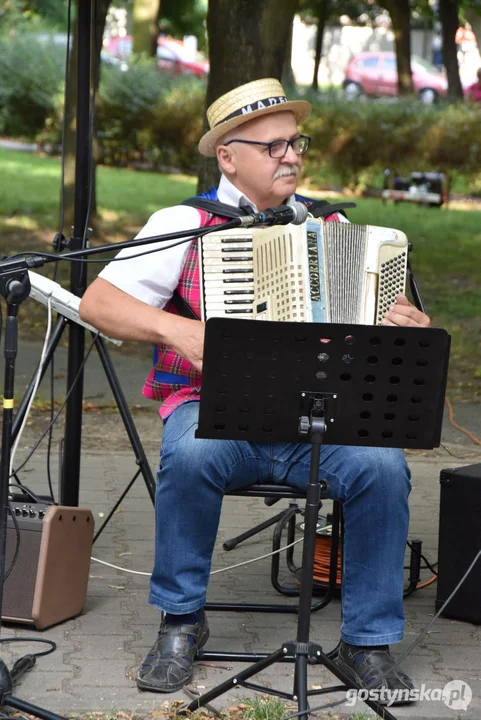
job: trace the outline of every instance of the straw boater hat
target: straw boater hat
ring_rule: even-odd
[[[292,111],[298,124],[304,121],[309,115],[311,111],[311,104],[306,101],[288,101],[281,84],[277,79],[265,78],[242,85],[225,94],[215,101],[207,110],[207,118],[211,129],[202,137],[199,143],[199,150],[201,154],[208,156],[216,156],[216,143],[226,133],[244,123],[260,116],[282,111]]]

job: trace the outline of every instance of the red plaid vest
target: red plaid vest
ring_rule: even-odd
[[[145,397],[162,402],[159,412],[164,421],[178,407],[185,402],[198,401],[200,397],[201,375],[192,364],[183,358],[170,348],[164,345],[155,345],[154,350],[154,365],[147,379],[142,392]],[[197,241],[193,240],[190,246],[177,290],[181,296],[190,306],[200,319],[201,316],[200,299],[200,288]],[[199,209],[201,220],[200,227],[211,226],[225,222],[226,218],[214,215],[204,210]],[[177,309],[170,300],[163,309],[174,314],[179,314]],[[328,217],[324,220],[339,221],[337,214]]]

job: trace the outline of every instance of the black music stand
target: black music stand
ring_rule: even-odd
[[[257,654],[253,665],[194,700],[182,712],[197,709],[234,687],[241,686],[296,701],[302,717],[309,713],[308,697],[355,687],[329,656],[309,638],[316,528],[321,486],[325,482],[318,479],[321,444],[427,449],[439,446],[447,374],[450,338],[445,330],[358,325],[257,321],[214,317],[206,322],[203,375],[198,429],[195,437],[238,440],[311,443],[311,457],[306,499],[305,528],[298,624],[296,640],[287,641],[271,654]],[[293,692],[289,694],[248,682],[252,676],[278,661],[295,663]],[[313,691],[307,689],[307,663],[325,665],[344,684]],[[377,702],[366,700],[367,705],[386,720],[395,720],[394,716]],[[229,660],[229,654],[201,651],[196,659]],[[253,660],[252,654],[231,654],[234,660]]]

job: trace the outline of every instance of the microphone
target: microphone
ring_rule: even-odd
[[[267,208],[264,212],[260,212],[238,218],[240,227],[248,227],[260,225],[266,226],[279,225],[285,225],[291,223],[297,225],[304,223],[308,216],[308,209],[303,203],[296,201],[291,205],[282,205],[275,208]]]

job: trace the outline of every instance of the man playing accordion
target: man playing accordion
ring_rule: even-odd
[[[208,639],[208,622],[203,609],[224,492],[255,482],[277,482],[304,488],[308,482],[310,444],[253,444],[242,441],[196,439],[205,324],[200,319],[199,271],[196,242],[186,242],[152,254],[109,264],[89,287],[81,303],[80,316],[106,334],[117,338],[155,344],[155,364],[144,387],[144,395],[161,401],[160,414],[164,423],[156,495],[156,517],[155,561],[150,584],[150,603],[164,613],[157,639],[137,673],[138,688],[159,692],[175,692],[191,680],[195,655]],[[332,497],[342,500],[344,517],[344,562],[341,639],[338,664],[361,687],[409,690],[413,682],[399,669],[389,673],[395,663],[388,646],[403,639],[403,569],[409,517],[410,473],[401,450],[364,447],[322,446],[319,476],[328,480]],[[304,153],[308,150],[310,139],[299,132],[298,126],[310,114],[311,106],[306,101],[288,101],[278,80],[261,79],[239,87],[219,98],[207,111],[210,129],[200,140],[199,149],[203,155],[216,157],[222,174],[219,186],[205,196],[235,208],[247,206],[252,213],[294,201]],[[224,222],[222,215],[184,205],[163,209],[153,214],[138,237],[151,236]],[[428,327],[430,319],[411,304],[404,295],[399,295],[382,322],[387,325]],[[193,319],[180,315],[173,293],[193,310]],[[136,255],[137,248],[121,251],[121,256]],[[328,220],[346,220],[336,215]]]

